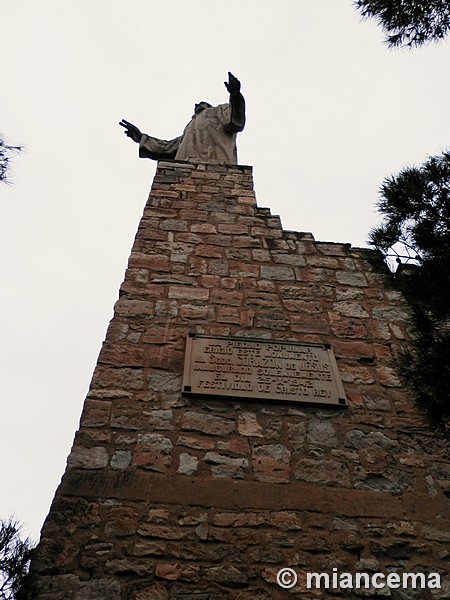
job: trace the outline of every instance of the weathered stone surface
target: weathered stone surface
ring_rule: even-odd
[[[147,516],[146,520],[149,522],[154,522],[159,523],[166,522],[170,519],[170,514],[169,510],[161,508],[157,508],[159,509],[150,509],[148,513],[147,512]]]
[[[422,530],[424,537],[429,540],[435,540],[441,542],[450,542],[450,530],[443,530],[426,526]]]
[[[137,404],[130,408],[124,410],[124,406],[123,402],[117,402],[114,407],[114,411],[111,418],[111,423],[112,427],[116,428],[138,430],[144,429],[149,430],[173,430],[172,419],[173,411],[169,409],[161,410],[149,410],[142,406]]]
[[[153,302],[138,300],[133,300],[125,298],[121,298],[115,305],[115,312],[118,316],[127,317],[136,317],[134,316],[146,317],[154,314],[154,304]]]
[[[163,583],[157,582],[159,583],[141,585],[137,584],[133,585],[128,588],[126,597],[130,600],[169,600],[169,595],[167,589]]]
[[[288,483],[290,475],[290,452],[286,447],[281,444],[269,444],[261,446],[254,446],[252,452],[252,465],[256,479],[269,483]]]
[[[178,313],[178,309],[177,305],[175,301],[157,300],[155,303],[155,317],[175,317]]]
[[[328,598],[326,590],[306,591],[306,571],[381,571],[424,568],[442,573],[444,585],[433,597],[449,597],[450,524],[449,519],[450,476],[447,447],[416,413],[410,397],[397,378],[395,360],[408,337],[407,311],[398,293],[383,288],[383,281],[372,273],[366,260],[367,251],[340,244],[316,242],[310,233],[286,231],[268,208],[256,208],[250,167],[160,162],[118,300],[94,375],[67,470],[43,530],[42,541],[33,561],[41,600],[263,600],[285,595]],[[187,333],[270,340],[332,345],[349,406],[344,409],[279,401],[185,396],[182,392],[182,375]],[[228,372],[230,377],[245,375],[245,361],[252,360],[261,377],[283,378],[283,385],[322,381],[324,370],[282,369],[276,360],[262,365],[256,353],[241,353],[243,373]],[[280,566],[292,565],[301,576],[296,589],[281,591],[275,580]],[[401,594],[391,589],[392,600],[421,598],[410,589]],[[227,370],[226,355],[224,362],[208,362]],[[387,592],[363,591],[367,598]],[[225,372],[216,368],[217,379]]]
[[[172,299],[191,300],[195,300],[204,301],[208,299],[209,295],[209,290],[205,289],[186,286],[178,285],[180,286],[170,286],[168,294],[168,298]]]
[[[177,441],[177,445],[186,446],[193,449],[202,450],[210,450],[214,448],[214,441],[210,439],[201,438],[193,436],[185,435],[180,435]]]
[[[99,600],[120,600],[120,583],[110,578],[101,578],[90,581],[82,581],[75,575],[59,575],[41,578],[38,588],[39,597],[45,600],[82,600],[86,599]]]
[[[178,519],[178,523],[183,526],[188,525],[197,525],[203,523],[208,520],[208,512],[202,512],[194,511],[189,514],[185,516]]]
[[[306,424],[303,422],[299,423],[288,423],[288,439],[290,444],[294,450],[299,450],[303,448],[305,444],[306,434]]]
[[[341,378],[343,382],[366,385],[374,384],[375,380],[373,376],[371,371],[366,367],[360,366],[354,366],[348,362],[340,362],[339,366],[339,370]]]
[[[404,309],[394,306],[377,306],[373,308],[372,314],[375,319],[379,319],[383,321],[398,321],[402,322],[408,319],[408,313]]]
[[[210,414],[200,413],[192,411],[186,411],[183,416],[181,426],[182,430],[188,430],[201,431],[208,434],[218,436],[225,435],[234,431],[236,427],[235,421],[221,417],[215,416]]]
[[[368,409],[375,410],[389,411],[391,408],[391,402],[389,398],[380,394],[363,394],[363,399]]]
[[[296,479],[320,484],[333,485],[350,486],[350,479],[348,470],[344,464],[333,460],[321,460],[305,458],[298,461],[294,468],[294,475]]]
[[[82,416],[82,425],[85,427],[98,427],[106,425],[109,423],[112,403],[109,401],[86,399]]]
[[[235,479],[242,479],[244,476],[244,469],[248,468],[249,461],[244,458],[234,458],[214,452],[207,452],[203,459],[204,461],[213,465],[211,469],[213,477],[227,477]]]
[[[380,383],[388,387],[401,387],[401,383],[397,374],[397,373],[393,367],[380,366],[376,368],[378,373]]]
[[[181,453],[179,461],[179,466],[177,470],[177,473],[185,475],[191,476],[197,472],[198,466],[198,457],[194,456],[187,453]]]
[[[335,430],[331,422],[327,420],[311,419],[309,422],[308,427],[307,440],[310,445],[319,445],[336,447],[338,443],[336,436]]]
[[[337,269],[339,265],[338,259],[334,258],[315,255],[307,256],[306,259],[307,264],[312,266],[319,267],[324,267],[330,269]]]
[[[368,285],[365,276],[361,273],[357,272],[345,271],[341,271],[337,270],[336,273],[336,278],[339,283],[355,287],[365,287]]]
[[[282,302],[289,312],[290,311],[300,312],[308,315],[313,314],[318,314],[322,311],[320,302],[316,301],[307,301],[302,299],[294,300],[289,299]]]
[[[166,219],[161,221],[160,225],[160,229],[168,231],[187,231],[187,223],[182,220],[170,219]]]
[[[261,277],[264,279],[284,281],[289,280],[295,280],[295,276],[293,268],[291,267],[279,265],[262,265],[261,268]]]
[[[132,455],[131,451],[127,450],[118,450],[113,453],[110,464],[111,468],[116,469],[123,470],[129,467],[130,463],[131,463]]]
[[[167,392],[177,392],[181,390],[182,378],[180,374],[176,374],[168,372],[155,371],[157,372],[151,372],[148,376],[148,388],[151,390]]]
[[[155,541],[146,539],[138,538],[136,541],[134,548],[134,555],[139,557],[144,556],[162,556],[166,554],[167,550],[167,543],[160,540],[155,540]]]
[[[269,517],[270,524],[284,531],[302,530],[303,526],[302,517],[300,513],[285,511],[281,511],[272,513]]]
[[[262,428],[259,424],[255,413],[248,412],[244,412],[239,415],[238,424],[238,430],[240,434],[244,436],[255,437],[263,437]]]
[[[212,567],[207,570],[206,575],[208,580],[221,583],[246,583],[247,579],[246,573],[232,566],[223,565],[219,567]]]
[[[118,506],[110,509],[108,517],[109,519],[105,526],[105,532],[106,536],[117,537],[129,536],[135,533],[137,528],[137,512],[133,507]]]
[[[165,472],[171,464],[172,460],[171,452],[173,445],[169,438],[157,433],[147,433],[143,434],[138,434],[135,454],[133,460],[133,465],[160,472]]]
[[[383,433],[378,431],[367,433],[367,434],[360,430],[349,430],[346,435],[344,445],[347,447],[359,449],[364,448],[378,448],[390,451],[398,451],[399,447],[397,440],[390,438]]]
[[[250,447],[249,443],[247,439],[243,437],[238,437],[227,440],[217,440],[217,448],[220,450],[235,454],[246,455],[250,454]]]
[[[333,308],[339,313],[345,316],[355,318],[369,318],[369,313],[363,307],[360,303],[347,301],[341,301],[333,304]]]
[[[209,223],[198,223],[191,226],[191,231],[197,233],[217,233],[217,227]]]
[[[361,466],[355,468],[354,472],[355,488],[362,489],[366,489],[380,491],[385,491],[396,494],[404,492],[414,487],[416,483],[414,475],[410,473],[396,469],[388,468],[384,469],[381,473],[368,470]]]
[[[142,389],[144,382],[142,369],[120,368],[116,368],[106,367],[102,365],[98,365],[95,370],[91,385],[91,389],[104,388],[106,387],[114,389],[117,393],[118,389],[123,390],[122,394],[125,395],[131,390],[135,390]]]
[[[81,446],[74,446],[68,460],[68,467],[71,468],[97,469],[106,467],[108,460],[108,453],[104,447],[99,447],[85,448]]]
[[[150,538],[154,538],[162,540],[181,540],[190,537],[190,531],[182,530],[178,527],[173,527],[165,525],[161,525],[145,522],[140,524],[137,533],[141,536]]]
[[[173,410],[169,409],[163,409],[159,410],[144,410],[143,412],[146,422],[147,428],[151,430],[173,430],[174,426],[172,425],[173,415]]]
[[[131,574],[138,577],[149,575],[153,573],[153,567],[151,564],[133,560],[125,559],[115,560],[107,561],[105,565],[105,573],[115,575],[129,575]]]
[[[264,513],[246,512],[248,513],[224,513],[216,512],[213,518],[214,525],[221,527],[249,527],[264,526],[267,522],[267,515]]]

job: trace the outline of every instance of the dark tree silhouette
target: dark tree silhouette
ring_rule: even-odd
[[[354,0],[354,4],[364,18],[374,18],[382,28],[386,35],[385,41],[389,47],[417,47],[429,42],[441,40],[447,35],[450,27],[450,2],[446,0]]]
[[[11,163],[13,156],[23,150],[23,146],[19,146],[9,145],[0,134],[0,182],[6,183],[10,183],[10,175]]]
[[[370,232],[370,242],[388,258],[394,254],[397,258],[398,267],[395,273],[388,275],[393,287],[401,291],[410,307],[412,332],[411,343],[406,347],[400,362],[401,374],[413,392],[418,406],[438,428],[450,432],[450,262],[450,153],[446,152],[441,155],[429,158],[422,166],[405,168],[398,175],[387,178],[382,185],[378,207],[384,218],[382,224]]]
[[[0,521],[0,600],[15,600],[20,592],[28,572],[32,549],[34,545],[29,538],[21,539],[21,525],[15,518],[11,517],[9,519]]]

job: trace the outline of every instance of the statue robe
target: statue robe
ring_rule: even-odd
[[[139,157],[144,158],[150,158],[155,160],[170,159],[188,161],[192,159],[204,162],[217,161],[229,164],[237,164],[237,152],[236,141],[237,133],[243,130],[245,123],[245,102],[242,94],[230,97],[230,103],[208,108],[193,117],[186,127],[182,135],[172,140],[162,140],[143,134],[139,146]]]

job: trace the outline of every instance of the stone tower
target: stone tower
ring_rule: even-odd
[[[251,167],[160,162],[135,240],[117,304],[97,364],[64,475],[42,531],[41,541],[32,566],[34,598],[42,600],[263,600],[274,598],[350,598],[388,596],[392,598],[450,598],[448,559],[450,555],[450,472],[445,446],[416,413],[395,372],[395,359],[406,338],[406,309],[397,293],[385,289],[381,280],[370,271],[365,250],[338,243],[316,242],[311,234],[283,231],[279,218],[256,204]],[[332,589],[306,589],[306,573],[439,573],[441,589]],[[288,591],[276,583],[280,568],[291,567],[298,576],[298,583]]]

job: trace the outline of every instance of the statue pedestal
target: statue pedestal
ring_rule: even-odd
[[[403,304],[369,270],[366,250],[352,249],[349,244],[316,242],[311,234],[283,231],[279,217],[256,205],[251,167],[160,162],[138,231],[110,326],[99,357],[66,470],[42,532],[42,538],[32,566],[36,598],[44,600],[107,600],[268,599],[283,594],[275,579],[280,567],[292,566],[302,577],[306,571],[332,572],[333,566],[352,573],[374,563],[380,572],[393,568],[412,570],[419,564],[434,571],[448,572],[444,549],[450,538],[444,445],[423,425],[395,374],[395,357],[407,333]],[[182,394],[186,340],[191,333],[212,338],[199,370],[214,371],[214,381],[246,385],[249,368],[261,385],[277,385],[278,398],[246,398],[230,389],[230,395]],[[349,409],[289,401],[304,388],[318,389],[327,371],[288,345],[299,348],[325,344],[333,350]],[[214,338],[234,339],[233,359]]]

